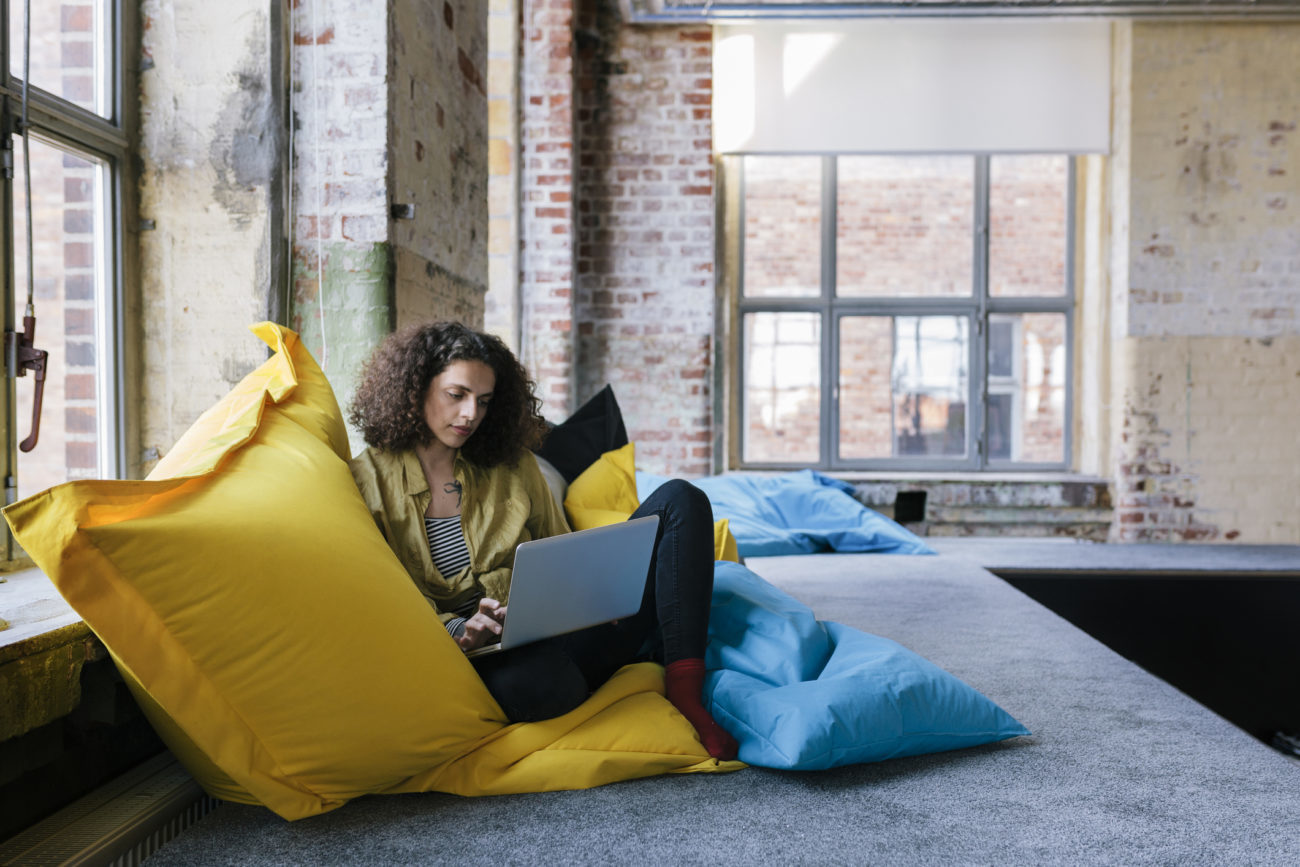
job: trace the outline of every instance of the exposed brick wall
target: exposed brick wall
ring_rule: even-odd
[[[1296,436],[1296,406],[1300,406],[1300,247],[1300,216],[1294,208],[1300,179],[1300,149],[1293,143],[1300,110],[1300,25],[1134,25],[1132,46],[1131,233],[1127,241],[1126,332],[1117,343],[1114,368],[1120,372],[1120,404],[1114,456],[1117,516],[1113,537],[1121,541],[1189,541],[1300,542],[1300,442]]]
[[[631,438],[638,444],[638,465],[654,471],[702,476],[711,470],[713,428],[711,378],[714,311],[714,169],[712,161],[712,33],[708,27],[621,28],[614,2],[586,0],[579,12],[577,232],[578,398],[583,399],[608,382],[614,384]]]
[[[1123,396],[1123,427],[1119,434],[1119,461],[1116,471],[1116,520],[1111,534],[1115,541],[1296,543],[1300,538],[1300,449],[1296,435],[1296,406],[1300,406],[1300,338],[1128,338],[1121,345],[1121,357],[1133,374]]]
[[[1276,336],[1300,334],[1300,135],[1300,116],[1300,24],[1269,25],[1134,25],[1133,61],[1131,265],[1128,290],[1128,334],[1132,336]]]
[[[573,313],[574,255],[573,163],[574,151],[573,0],[523,0],[520,91],[520,231],[521,356],[537,384],[546,416],[561,421],[573,408]]]
[[[371,243],[387,240],[387,109],[388,62],[386,56],[388,17],[384,0],[350,0],[343,2],[296,3],[292,4],[294,105],[296,129],[294,154],[295,238],[299,249],[314,241]]]
[[[389,0],[300,0],[292,6],[293,147],[291,323],[327,374],[341,406],[346,409],[352,398],[359,369],[379,341],[397,324],[397,264],[389,208],[394,192],[400,190],[403,202],[416,203],[416,217],[424,225],[436,219],[435,202],[424,184],[396,177],[396,165],[420,164],[425,152],[412,105],[416,89],[408,69],[408,45],[394,43],[396,5]],[[426,260],[402,255],[402,276],[418,274]],[[429,92],[421,85],[418,95],[426,112],[435,110]],[[447,161],[447,154],[429,147],[427,163]],[[429,52],[436,39],[432,34],[412,50]],[[400,123],[393,116],[398,100],[405,105]],[[358,435],[351,431],[353,451],[364,447]],[[408,221],[404,237],[409,241],[413,221]],[[393,128],[400,125],[402,136],[394,136]]]
[[[388,39],[388,187],[392,204],[416,204],[414,219],[393,219],[389,228],[394,254],[396,303],[398,311],[423,311],[421,317],[456,317],[481,328],[487,279],[487,225],[488,145],[487,122],[487,0],[438,0],[430,3],[392,2]]]
[[[446,0],[421,4],[384,0],[305,0],[294,5],[294,155],[293,322],[308,348],[319,358],[342,404],[349,403],[359,369],[376,344],[393,328],[418,320],[453,318],[481,327],[487,278],[487,0]],[[391,213],[392,205],[414,206],[413,215]]]
[[[351,0],[342,2],[294,3],[293,12],[294,149],[293,154],[293,245],[294,275],[291,325],[301,333],[304,342],[331,375],[354,360],[343,351],[345,321],[353,312],[345,297],[351,280],[345,275],[361,273],[347,261],[389,241],[388,178],[392,158],[388,146],[389,63],[386,54],[389,24],[386,0]]]

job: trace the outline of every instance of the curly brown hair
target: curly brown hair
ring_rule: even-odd
[[[548,427],[540,414],[540,402],[523,366],[499,337],[476,331],[458,322],[442,321],[410,326],[388,336],[366,364],[349,410],[349,421],[359,429],[368,445],[386,451],[400,451],[431,442],[433,435],[424,418],[424,404],[431,381],[454,361],[477,361],[487,364],[495,374],[494,393],[478,429],[461,448],[461,453],[475,464],[486,467],[516,462],[523,450],[538,448]]]

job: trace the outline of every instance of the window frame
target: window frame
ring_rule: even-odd
[[[97,299],[95,322],[97,357],[96,383],[101,392],[98,426],[100,477],[121,478],[128,472],[127,420],[126,292],[135,264],[128,242],[127,213],[134,213],[135,201],[130,172],[136,110],[126,94],[133,92],[134,72],[127,68],[126,58],[137,43],[133,36],[137,16],[133,5],[119,0],[104,0],[96,5],[96,15],[103,14],[104,80],[93,85],[107,90],[107,118],[31,84],[26,98],[30,138],[103,164],[104,183],[98,199],[103,208],[103,249],[97,251],[96,271],[102,271],[103,299]],[[10,55],[21,57],[23,33],[11,33],[9,12],[24,0],[0,0],[0,149],[6,153],[6,168],[0,179],[0,269],[3,273],[3,322],[6,333],[22,330],[15,302],[25,295],[26,287],[15,286],[15,256],[26,231],[25,215],[15,213],[14,184],[23,182],[16,162],[22,139],[22,78],[10,70]],[[4,388],[0,389],[0,479],[4,484],[6,505],[16,498],[17,443],[31,421],[15,417],[18,381],[6,365]],[[9,563],[25,556],[5,527],[0,563]],[[41,307],[37,306],[37,347],[55,336],[40,329]],[[43,406],[43,425],[55,406]]]
[[[727,270],[731,284],[732,342],[730,358],[734,441],[730,464],[746,470],[775,470],[803,468],[836,471],[1005,472],[1068,472],[1073,460],[1075,303],[1076,159],[1071,153],[1041,154],[1067,159],[1064,282],[1060,296],[992,297],[988,291],[990,162],[994,158],[1041,155],[1022,153],[865,154],[824,152],[789,154],[760,154],[765,157],[818,157],[821,161],[820,295],[813,297],[745,297],[746,195],[744,158],[752,154],[724,154],[723,174],[733,182],[736,196],[721,209],[730,240],[722,246],[732,265]],[[970,157],[973,163],[972,290],[968,296],[924,297],[836,297],[838,158],[843,156]],[[943,315],[966,317],[968,332],[966,454],[959,457],[902,457],[850,459],[840,458],[840,411],[839,398],[840,326],[845,317]],[[765,312],[807,312],[819,315],[821,344],[819,458],[816,462],[745,460],[746,315]],[[990,318],[1002,314],[1038,314],[1059,314],[1065,316],[1065,361],[1062,460],[1049,463],[990,458],[987,407],[989,394],[988,351]]]

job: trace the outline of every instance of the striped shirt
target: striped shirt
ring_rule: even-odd
[[[443,518],[425,517],[425,528],[433,564],[442,576],[454,576],[470,565],[471,561],[459,514]],[[459,615],[446,623],[447,630],[454,637],[458,637],[463,631],[465,619],[473,615],[478,610],[478,598],[454,612]]]

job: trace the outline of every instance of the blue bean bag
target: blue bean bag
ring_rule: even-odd
[[[728,519],[742,557],[804,554],[824,551],[905,554],[934,554],[920,538],[892,520],[862,505],[852,495],[852,485],[809,470],[773,476],[736,473],[690,480],[708,496],[716,519]],[[642,501],[668,478],[637,471],[638,498]]]
[[[706,664],[709,671],[705,689],[712,715],[740,741],[739,759],[752,765],[782,769],[811,770],[961,748],[1029,734],[1013,717],[969,685],[895,642],[835,623],[816,620],[811,610],[736,563],[717,562]]]

